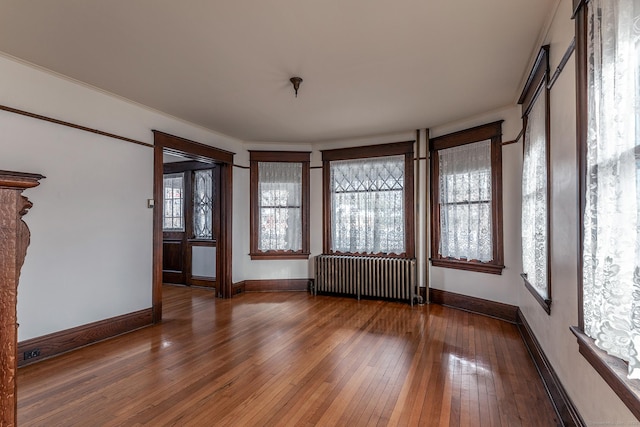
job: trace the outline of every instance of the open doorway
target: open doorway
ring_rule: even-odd
[[[215,163],[192,160],[186,157],[176,155],[166,151],[163,154],[163,198],[162,202],[163,218],[163,283],[190,286],[200,286],[215,289],[218,263],[217,256],[217,241],[220,231],[220,167]]]
[[[232,278],[231,278],[232,163],[235,154],[154,130],[154,198],[156,202],[154,211],[154,248],[153,248],[153,316],[156,323],[162,319],[162,285],[164,280],[189,285],[214,287],[217,297],[229,298],[232,296]],[[167,186],[181,189],[172,193],[179,199],[170,201],[175,206],[182,205],[190,210],[177,209],[175,216],[171,215],[167,219],[164,214],[164,197]],[[207,206],[206,187],[211,186],[211,204]],[[181,217],[177,213],[178,210],[184,211]],[[177,161],[166,161],[172,158]]]

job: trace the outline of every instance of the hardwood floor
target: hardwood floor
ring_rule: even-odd
[[[550,402],[514,324],[436,305],[412,307],[405,304],[310,295],[306,293],[248,293],[229,300],[215,299],[212,291],[165,286],[163,323],[20,369],[18,377],[18,413],[20,426],[117,426],[121,425],[234,426],[317,426],[555,426],[556,419]]]

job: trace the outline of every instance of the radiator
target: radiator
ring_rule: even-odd
[[[359,300],[361,296],[407,300],[413,305],[415,295],[416,273],[416,259],[350,256],[332,255],[317,255],[315,259],[315,274],[314,293],[322,292],[342,294],[356,296]]]

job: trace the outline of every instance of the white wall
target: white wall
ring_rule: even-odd
[[[153,149],[7,112],[0,111],[0,169],[38,173],[46,176],[39,187],[24,192],[35,205],[25,219],[32,232],[32,240],[22,272],[18,293],[19,341],[151,307],[152,227],[152,210],[146,207],[146,200],[153,197]],[[3,105],[151,143],[153,139],[152,128],[232,151],[242,151],[241,142],[187,123],[34,67],[0,56],[0,99]]]
[[[6,112],[0,112],[0,127],[3,131],[0,140],[0,169],[40,173],[46,176],[39,187],[25,192],[35,206],[25,218],[32,232],[31,243],[20,280],[18,299],[19,336],[20,340],[151,307],[151,266],[152,210],[146,208],[146,198],[152,198],[152,152],[150,148],[113,140]]]

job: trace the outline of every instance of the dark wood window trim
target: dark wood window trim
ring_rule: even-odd
[[[250,150],[250,256],[252,260],[262,260],[277,259],[281,260],[308,259],[310,254],[310,229],[309,216],[310,194],[310,152],[274,151],[260,151]],[[301,209],[302,231],[302,248],[298,251],[284,251],[280,250],[260,251],[258,247],[258,231],[260,214],[258,200],[259,196],[258,192],[259,162],[302,163],[302,192]]]
[[[165,167],[163,174],[163,180],[169,177],[174,178],[180,178],[182,182],[182,192],[181,203],[182,207],[181,211],[178,216],[174,213],[172,216],[173,220],[178,217],[182,220],[182,226],[179,228],[173,227],[165,228],[164,221],[166,219],[165,215],[164,206],[163,204],[163,232],[166,238],[166,233],[176,233],[181,234],[186,232],[186,222],[185,213],[188,211],[185,205],[185,203],[189,199],[185,197],[185,195],[189,189],[187,189],[187,180],[185,171],[177,171],[167,172]],[[165,194],[167,189],[165,183]],[[166,198],[162,201],[166,203]],[[172,197],[173,201],[176,199]]]
[[[548,297],[544,299],[529,281],[525,273],[521,273],[525,287],[542,307],[548,315],[550,314],[552,301],[551,268],[551,201],[550,168],[550,92],[549,77],[550,73],[549,60],[549,45],[545,45],[540,50],[537,57],[518,102],[522,105],[523,131],[527,128],[530,111],[540,95],[544,92],[545,109],[546,171],[547,190],[546,194],[547,202],[547,216],[546,220],[547,236],[547,289]],[[527,144],[526,135],[526,130],[523,134],[523,156]]]
[[[577,338],[580,352],[596,371],[606,382],[632,413],[640,420],[640,380],[631,379],[627,378],[628,367],[626,362],[616,357],[612,356],[595,346],[594,340],[584,334],[583,291],[583,263],[582,259],[583,249],[584,224],[582,220],[586,203],[586,147],[588,123],[587,58],[587,9],[589,5],[589,0],[574,0],[574,12],[576,39],[575,53],[576,57],[576,93],[578,178],[579,203],[578,230],[578,298],[578,326],[569,328]]]
[[[587,4],[588,4],[590,0],[573,0],[573,12],[572,19],[573,19],[577,18],[578,14],[582,12]]]
[[[415,258],[414,203],[414,157],[413,146],[416,141],[406,141],[394,143],[326,150],[322,150],[323,172],[323,253],[361,256],[377,256],[411,258]],[[391,254],[381,253],[377,254],[365,253],[346,253],[332,251],[331,207],[330,176],[330,161],[347,160],[392,156],[405,155],[404,177],[405,233],[406,251],[402,254]]]
[[[188,171],[202,170],[211,169],[215,167],[215,163],[205,163],[197,161],[181,161],[179,162],[165,163],[163,166],[163,172],[166,174],[176,173]]]
[[[563,71],[566,65],[573,54],[575,49],[575,37],[570,43],[554,73],[550,77],[548,85],[548,89],[551,90],[559,77]]]
[[[193,227],[192,207],[193,201],[193,172],[200,170],[205,170],[209,169],[213,171],[214,181],[219,180],[219,169],[215,163],[206,163],[199,161],[184,161],[168,163],[163,164],[163,174],[172,174],[183,173],[184,179],[184,198],[183,202],[184,220],[184,228],[183,232],[190,236],[194,236]],[[192,241],[202,240],[207,242],[216,241],[219,230],[216,228],[211,239],[196,239],[188,236],[187,240]],[[216,225],[219,219],[215,216],[213,221]],[[173,230],[163,230],[164,234]],[[214,214],[218,211],[214,208]]]
[[[616,357],[610,355],[596,346],[594,340],[585,334],[580,328],[574,327],[570,327],[570,329],[576,337],[578,342],[580,354],[585,358],[612,389],[633,414],[636,418],[640,419],[640,380],[631,380],[627,378],[628,366],[626,362]]]
[[[431,247],[431,262],[433,266],[449,268],[500,275],[504,267],[502,192],[502,120],[491,123],[429,139],[430,163],[431,201],[431,228],[432,232]],[[439,256],[440,238],[439,161],[438,152],[440,150],[477,142],[486,141],[491,140],[492,198],[492,220],[493,260],[489,262],[483,262],[472,260],[447,258]]]
[[[163,283],[173,283],[184,284],[188,286],[196,286],[213,287],[217,286],[217,280],[211,277],[197,276],[192,275],[192,247],[199,246],[217,247],[218,239],[220,232],[220,213],[216,206],[220,205],[218,184],[220,180],[220,167],[213,162],[207,163],[199,161],[182,161],[163,164],[163,175],[180,173],[183,177],[183,189],[184,193],[183,202],[183,230],[167,230],[163,228],[163,255],[166,256],[167,245],[175,245],[182,248],[183,269],[179,271],[171,270],[165,270],[163,264]],[[194,173],[200,170],[211,170],[212,174],[213,185],[212,238],[196,238],[194,227]]]

